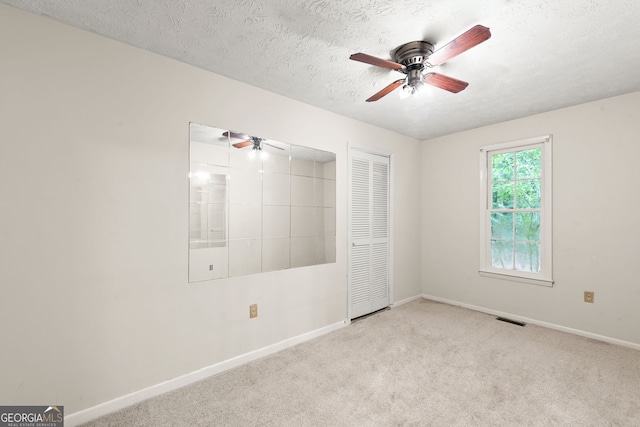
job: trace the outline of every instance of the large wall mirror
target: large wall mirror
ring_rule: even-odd
[[[334,153],[267,139],[226,129],[190,123],[189,262],[189,281],[192,282],[335,262],[336,256],[336,213],[335,209],[336,191],[336,157]]]

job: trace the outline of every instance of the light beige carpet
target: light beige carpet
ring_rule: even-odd
[[[498,321],[493,316],[426,300],[419,300],[394,309],[378,313],[337,331],[235,369],[98,419],[87,425],[96,426],[571,426],[640,426],[640,351],[633,350],[531,325],[522,327]]]

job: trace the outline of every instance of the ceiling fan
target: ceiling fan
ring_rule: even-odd
[[[489,28],[480,25],[476,25],[444,46],[435,51],[433,45],[426,41],[414,41],[401,45],[392,52],[393,61],[386,60],[362,53],[356,53],[351,55],[349,59],[397,71],[406,74],[405,78],[393,82],[366,100],[366,102],[377,101],[402,85],[403,95],[409,96],[417,92],[422,85],[426,83],[453,93],[458,93],[467,87],[468,83],[457,79],[433,72],[427,72],[430,67],[440,65],[490,38],[491,34]]]
[[[283,148],[277,146],[272,144],[267,143],[265,138],[241,134],[231,131],[225,131],[222,135],[226,137],[230,137],[236,139],[240,139],[244,141],[242,141],[231,145],[234,147],[240,149],[248,146],[252,146],[252,151],[261,151],[265,145],[269,146],[276,149],[283,150]]]

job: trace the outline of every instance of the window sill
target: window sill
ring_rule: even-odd
[[[535,285],[549,287],[553,287],[554,282],[551,280],[535,279],[512,275],[506,274],[502,274],[485,271],[479,271],[480,276],[485,277],[498,279],[511,281],[518,282]]]

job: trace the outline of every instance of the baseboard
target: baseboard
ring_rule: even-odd
[[[584,337],[608,343],[622,346],[638,350],[640,350],[640,344],[617,339],[584,331],[542,321],[504,312],[464,303],[430,295],[423,294],[422,298],[451,305],[457,306],[492,315],[509,318],[518,321],[543,327]]]
[[[342,321],[313,331],[293,337],[271,345],[224,361],[135,392],[111,400],[66,416],[64,422],[67,427],[77,426],[116,411],[148,399],[185,386],[250,362],[328,333],[348,325],[348,321]]]
[[[405,299],[392,303],[390,307],[393,308],[399,307],[400,306],[414,301],[419,299],[423,298],[423,295],[418,295]]]

